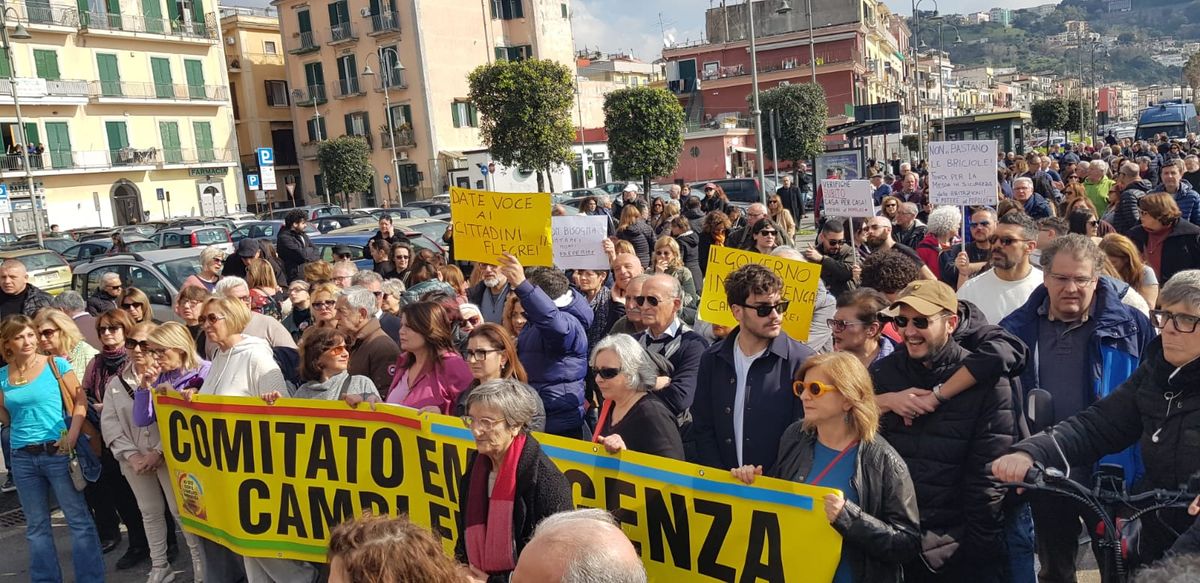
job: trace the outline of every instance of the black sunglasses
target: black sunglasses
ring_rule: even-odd
[[[134,308],[142,308],[141,304],[135,303],[122,303],[121,308],[126,310],[130,310]]]
[[[931,317],[920,316],[911,318],[904,316],[895,316],[891,319],[897,328],[902,329],[907,327],[911,321],[912,325],[916,328],[920,330],[928,329],[932,321],[944,318],[946,315]]]
[[[100,326],[96,329],[102,334],[105,333],[109,333],[117,331],[123,331],[123,326]]]
[[[643,306],[647,303],[649,303],[651,307],[659,307],[660,301],[657,297],[651,296],[634,296],[633,298],[638,306]]]
[[[772,305],[764,305],[754,306],[746,304],[737,304],[748,309],[754,310],[757,316],[762,317],[767,317],[771,315],[771,313],[777,311],[780,315],[785,314],[790,304],[790,301],[785,301]]]
[[[141,348],[143,351],[148,350],[149,345],[147,340],[140,341],[132,339],[125,339],[125,346],[127,350],[132,350],[136,348]]]
[[[620,368],[593,368],[593,373],[594,375],[606,380],[611,380],[621,373]]]

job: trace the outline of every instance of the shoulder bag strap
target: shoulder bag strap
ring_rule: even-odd
[[[49,356],[47,361],[47,365],[50,369],[58,384],[65,418],[73,417],[72,412],[74,404],[74,399],[67,389],[63,378],[56,365],[55,357]]]
[[[340,400],[343,398],[351,380],[351,374],[347,373],[346,377],[340,385],[336,399],[336,400]]]

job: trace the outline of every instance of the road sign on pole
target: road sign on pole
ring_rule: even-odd
[[[261,177],[261,188],[264,190],[275,190],[277,187],[274,164],[274,156],[272,148],[258,148],[256,151]]]
[[[9,192],[7,184],[0,183],[0,214],[7,214],[12,212],[10,199],[9,196]]]
[[[260,179],[259,175],[255,174],[246,174],[249,190],[261,190],[261,186]]]

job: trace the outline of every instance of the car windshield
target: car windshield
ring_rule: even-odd
[[[54,253],[38,253],[16,257],[25,267],[29,271],[35,271],[48,269],[65,266],[66,264],[59,256]]]
[[[70,239],[62,239],[46,238],[43,243],[45,248],[61,254],[64,251],[74,245],[74,241]]]
[[[139,252],[159,249],[158,245],[152,241],[136,241],[134,242],[129,242],[126,246],[128,251],[133,252]]]
[[[157,263],[154,265],[176,289],[182,288],[182,282],[192,275],[199,273],[201,269],[199,254],[183,258]]]
[[[446,223],[440,222],[426,222],[410,225],[405,227],[406,230],[416,231],[436,241],[440,240],[446,229]]]

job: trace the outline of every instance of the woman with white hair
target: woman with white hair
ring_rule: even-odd
[[[214,292],[216,284],[219,281],[224,264],[225,252],[217,247],[210,246],[204,248],[200,255],[200,272],[192,275],[185,279],[181,287],[195,286],[204,288],[210,293]]]
[[[591,358],[592,372],[598,387],[605,400],[593,438],[593,442],[602,443],[610,453],[616,453],[626,449],[680,460],[684,460],[684,449],[675,416],[659,398],[651,393],[655,388],[658,369],[646,350],[631,336],[624,334],[614,334],[601,340],[593,350]]]
[[[916,245],[915,250],[922,260],[934,274],[935,278],[940,279],[940,254],[951,247],[955,236],[960,230],[962,223],[962,211],[956,206],[942,206],[933,210],[930,214],[927,221],[925,238]]]

